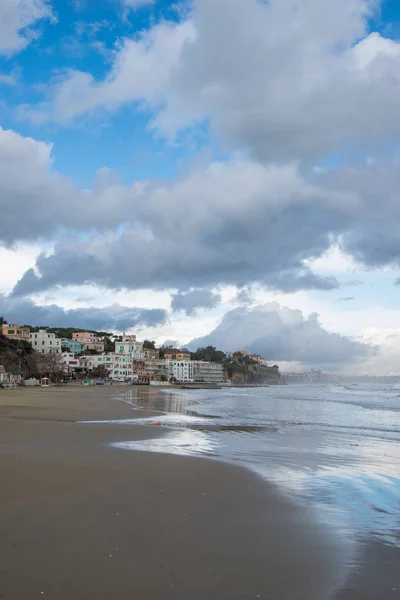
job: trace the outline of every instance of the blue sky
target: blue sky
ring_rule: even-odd
[[[251,299],[244,310],[275,301],[306,316],[317,311],[323,327],[355,341],[368,339],[377,344],[400,329],[398,309],[400,242],[396,226],[397,212],[400,80],[400,5],[396,1],[348,0],[271,0],[265,3],[254,0],[196,0],[181,2],[174,0],[26,0],[24,13],[18,0],[7,0],[0,10],[0,155],[0,192],[7,220],[0,235],[0,256],[14,267],[0,280],[9,308],[12,297],[23,297],[40,306],[55,302],[66,310],[85,306],[84,296],[99,307],[112,304],[165,310],[164,322],[143,323],[143,334],[186,342],[210,329],[239,305],[238,294],[244,285]],[[370,358],[361,347],[353,344],[354,359],[375,360],[378,369],[384,369],[385,359]],[[176,295],[188,306],[188,313],[172,311]],[[296,365],[296,353],[284,361]]]

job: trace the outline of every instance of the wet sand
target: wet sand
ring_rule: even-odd
[[[223,600],[259,598],[273,600],[323,600],[330,597],[339,584],[338,550],[325,529],[312,522],[308,513],[280,495],[276,489],[245,470],[209,460],[120,450],[109,446],[109,442],[138,440],[163,435],[163,428],[143,426],[77,423],[78,420],[143,417],[147,414],[109,397],[119,395],[120,389],[110,388],[64,388],[5,390],[0,393],[0,599],[21,600],[46,597],[52,600],[89,599],[148,599]]]

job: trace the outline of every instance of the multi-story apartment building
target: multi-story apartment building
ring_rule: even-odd
[[[72,339],[80,342],[84,344],[99,341],[97,335],[93,333],[89,332],[73,332],[72,335]]]
[[[98,337],[96,334],[89,332],[74,332],[72,335],[73,340],[84,344],[84,350],[94,350],[98,352],[104,352],[105,347],[103,342]]]
[[[114,353],[109,354],[95,355],[87,355],[80,357],[79,361],[80,363],[80,367],[89,372],[103,365],[107,370],[110,378],[117,380],[120,380],[134,377],[133,368],[133,361],[129,355],[118,355]]]
[[[174,380],[180,382],[189,383],[194,381],[193,376],[193,361],[180,361],[176,360],[166,359],[165,362],[166,363],[167,377],[169,381]]]
[[[193,378],[195,382],[199,382],[221,384],[224,382],[223,372],[223,368],[222,364],[217,363],[213,362],[203,361],[193,361]]]
[[[67,348],[71,353],[78,354],[82,354],[85,348],[84,343],[71,339],[65,338],[61,338],[61,347],[63,348]]]
[[[143,361],[134,361],[133,365],[133,369],[134,373],[138,376],[139,381],[143,382],[148,381],[148,382],[153,381],[166,382],[168,379],[167,365],[167,361],[163,359],[157,358],[150,358]]]
[[[56,354],[61,353],[61,339],[57,338],[54,333],[50,333],[44,329],[40,329],[36,332],[30,332],[30,343],[34,350],[40,353],[45,354]]]
[[[29,342],[30,340],[29,336],[30,332],[30,328],[13,324],[2,324],[2,334],[10,339],[26,341]]]
[[[124,355],[128,356],[133,359],[138,360],[143,360],[144,358],[143,344],[136,339],[136,335],[123,335],[121,341],[115,341],[115,353]]]

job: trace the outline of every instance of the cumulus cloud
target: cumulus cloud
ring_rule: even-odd
[[[330,333],[322,327],[315,313],[305,318],[300,310],[292,310],[273,302],[250,309],[237,308],[226,313],[221,322],[210,334],[192,341],[188,347],[194,348],[212,345],[227,351],[234,351],[240,348],[250,353],[259,353],[271,362],[295,362],[300,364],[302,368],[322,368],[330,370],[339,370],[351,364],[366,360],[377,352],[376,347],[335,333]]]
[[[58,285],[92,282],[111,288],[179,288],[212,286],[217,284],[260,281],[272,287],[289,291],[314,288],[328,290],[339,286],[334,278],[314,275],[305,264],[305,259],[318,256],[329,248],[334,234],[341,232],[351,217],[346,194],[337,194],[320,188],[317,182],[307,183],[294,165],[268,167],[245,161],[237,161],[230,164],[214,163],[177,181],[142,185],[141,191],[103,192],[104,204],[99,203],[99,212],[86,210],[93,227],[97,220],[105,227],[102,216],[107,214],[105,202],[125,222],[122,230],[88,236],[83,242],[70,237],[56,245],[54,253],[49,256],[43,254],[37,259],[36,272],[29,270],[15,288],[15,293],[25,294]],[[112,214],[107,224],[112,224]]]
[[[69,70],[63,83],[57,83],[50,91],[50,98],[35,106],[23,105],[19,107],[19,116],[30,120],[37,124],[50,119],[59,122],[67,122],[85,113],[91,113],[98,109],[111,111],[127,103],[146,101],[149,105],[158,106],[163,97],[164,91],[169,85],[170,75],[176,66],[184,43],[195,34],[191,22],[178,23],[161,22],[135,39],[125,38],[118,46],[112,69],[104,81],[97,81],[91,73],[74,70]]]
[[[149,309],[123,306],[116,304],[103,308],[92,307],[67,310],[55,304],[45,305],[39,305],[28,299],[14,299],[0,293],[0,314],[9,322],[38,326],[42,325],[52,327],[72,327],[108,331],[122,331],[135,327],[146,326],[151,327],[164,324],[167,319],[167,312],[162,309]]]
[[[167,22],[157,24],[138,39],[125,39],[117,50],[115,61],[104,80],[96,80],[89,72],[70,71],[49,90],[49,98],[41,105],[25,108],[26,115],[34,119],[67,121],[99,109],[115,110],[127,103],[142,102],[159,111],[151,125],[168,136],[175,136],[178,131],[207,119],[218,139],[234,149],[246,149],[260,160],[305,160],[358,148],[367,148],[396,139],[400,132],[397,110],[400,99],[400,43],[368,30],[369,18],[377,4],[376,0],[285,0],[231,2],[227,12],[225,0],[194,0],[190,14],[181,23]]]
[[[0,54],[8,55],[21,50],[28,45],[32,38],[35,34],[34,27],[38,22],[45,19],[50,20],[54,19],[48,0],[1,0],[0,5]]]
[[[174,312],[183,311],[189,316],[194,315],[199,308],[210,309],[215,308],[221,301],[221,295],[205,289],[194,289],[189,291],[176,293],[172,296],[171,307]]]

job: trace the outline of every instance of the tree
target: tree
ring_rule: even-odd
[[[195,352],[191,353],[191,359],[194,360],[211,361],[209,362],[224,363],[227,359],[225,353],[219,350],[212,346],[208,346],[204,348],[198,348]]]
[[[144,340],[143,344],[143,348],[146,349],[156,349],[155,345],[155,341]]]
[[[91,375],[95,378],[99,378],[103,379],[109,377],[109,372],[106,367],[105,365],[99,365],[91,371]]]
[[[115,352],[115,343],[111,341],[110,337],[106,336],[105,335],[103,342],[104,340],[104,348],[107,353]]]
[[[43,354],[35,353],[32,356],[32,369],[35,369],[35,375],[39,375],[40,378],[47,377],[53,381],[57,381],[63,377],[64,373],[64,366],[62,360],[61,354]]]

